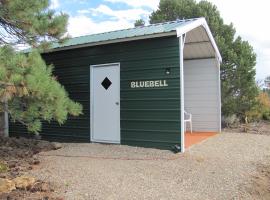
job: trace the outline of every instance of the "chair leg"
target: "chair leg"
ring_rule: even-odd
[[[192,121],[190,121],[190,128],[192,134]]]

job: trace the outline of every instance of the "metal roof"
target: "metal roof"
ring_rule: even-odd
[[[177,28],[181,27],[190,23],[198,19],[187,19],[185,20],[180,20],[174,21],[155,24],[150,25],[146,26],[142,26],[128,29],[114,31],[102,33],[83,36],[71,38],[64,43],[62,44],[55,43],[52,47],[54,49],[58,48],[69,47],[86,44],[92,43],[96,43],[115,40],[132,38],[157,34],[175,32]]]
[[[78,48],[112,43],[123,42],[135,40],[145,39],[158,37],[162,37],[170,35],[175,35],[179,37],[184,34],[187,34],[187,40],[185,44],[184,58],[201,58],[217,56],[219,62],[223,62],[221,56],[217,46],[205,19],[206,18],[195,18],[191,19],[179,20],[161,23],[153,24],[147,26],[143,26],[127,29],[95,34],[71,38],[62,44],[54,43],[50,49],[43,53],[47,53],[55,51],[59,51]],[[196,46],[194,45],[196,42]]]

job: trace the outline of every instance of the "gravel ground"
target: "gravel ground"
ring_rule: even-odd
[[[194,145],[183,154],[174,154],[169,151],[165,151],[116,145],[88,144],[64,144],[64,148],[55,151],[40,153],[41,164],[41,168],[31,172],[38,178],[54,182],[58,185],[57,192],[66,199],[151,199],[212,199],[254,199],[249,192],[245,190],[245,186],[250,184],[252,175],[253,176],[257,173],[256,169],[257,164],[262,164],[270,160],[270,137],[263,135],[244,134],[238,133],[224,133],[213,137],[199,144]]]

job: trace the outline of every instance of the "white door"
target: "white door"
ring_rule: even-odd
[[[120,64],[106,64],[104,65],[95,65],[91,66],[91,87],[90,92],[91,98],[90,103],[91,107],[90,111],[91,127],[91,141],[95,142],[114,143],[120,143]]]

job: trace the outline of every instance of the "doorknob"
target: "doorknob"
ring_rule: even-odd
[[[117,105],[119,105],[119,102],[114,103]]]

